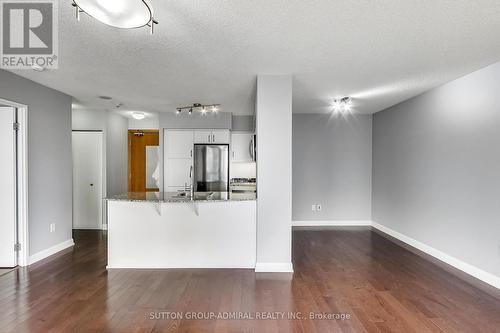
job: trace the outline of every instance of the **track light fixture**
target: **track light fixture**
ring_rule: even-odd
[[[332,106],[333,111],[338,112],[350,112],[352,109],[352,99],[349,97],[342,97],[344,98],[336,99],[334,100]]]
[[[188,114],[192,114],[194,110],[198,111],[203,115],[204,115],[210,112],[213,113],[217,113],[219,108],[220,104],[206,104],[194,103],[193,105],[178,107],[176,109],[176,114],[181,114],[186,109]]]

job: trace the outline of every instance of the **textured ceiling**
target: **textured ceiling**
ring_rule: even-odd
[[[159,22],[155,35],[150,36],[147,29],[123,30],[108,27],[85,15],[77,23],[70,1],[60,1],[59,69],[46,72],[14,71],[20,75],[74,96],[79,104],[95,108],[107,108],[118,102],[124,103],[124,109],[152,111],[172,111],[177,106],[194,103],[221,103],[223,110],[237,114],[253,114],[256,74],[290,73],[294,75],[293,112],[308,113],[326,112],[333,97],[351,95],[357,111],[365,113],[376,112],[438,85],[500,60],[500,0],[490,0],[234,0],[230,1],[214,0],[152,0]],[[108,95],[114,98],[113,102],[98,100],[97,95]]]

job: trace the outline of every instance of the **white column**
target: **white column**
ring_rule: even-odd
[[[257,80],[256,119],[257,149],[257,197],[257,261],[255,271],[260,272],[292,272],[291,253],[291,224],[292,202],[292,75],[260,75]]]

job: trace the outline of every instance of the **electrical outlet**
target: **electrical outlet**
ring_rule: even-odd
[[[55,232],[55,227],[56,227],[55,223],[51,223],[49,227],[49,229],[51,233]]]
[[[316,205],[313,204],[311,209],[312,211],[316,211],[317,208]]]
[[[321,211],[322,209],[322,205],[321,204],[317,204],[316,207],[316,211]]]

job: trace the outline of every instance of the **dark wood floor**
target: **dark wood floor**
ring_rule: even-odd
[[[294,274],[257,274],[250,270],[118,270],[106,271],[106,236],[100,232],[84,231],[75,232],[76,248],[25,269],[19,269],[0,277],[0,332],[288,332],[500,332],[500,301],[367,229],[360,228],[344,230],[294,230],[293,239]],[[249,316],[270,316],[272,312],[283,312],[287,315],[304,316],[295,320],[223,320],[210,320],[166,319],[173,311],[185,317],[193,312],[202,312],[198,315],[226,315],[225,311],[233,313],[240,311]],[[303,319],[311,313],[322,314],[343,314],[350,316],[345,320]]]

